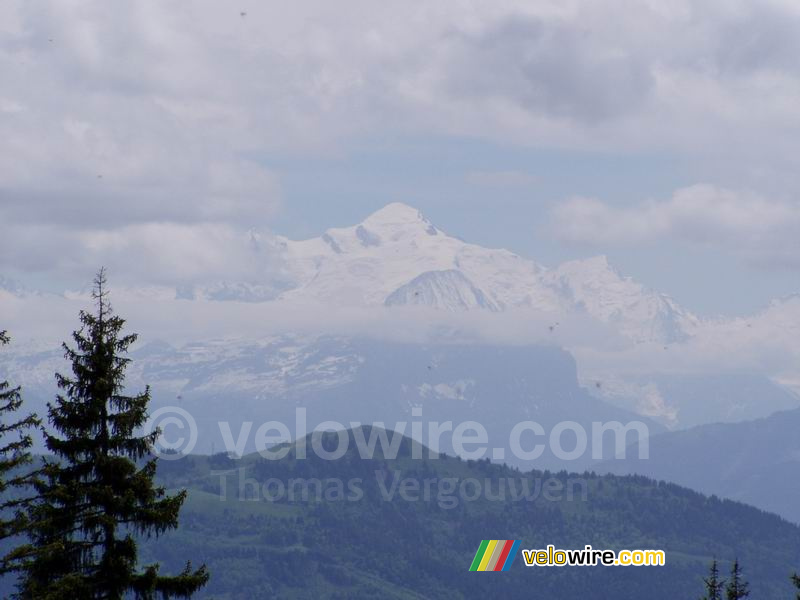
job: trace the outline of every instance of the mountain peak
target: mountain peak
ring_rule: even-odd
[[[418,209],[401,202],[393,202],[376,211],[364,220],[364,225],[380,226],[395,225],[399,225],[422,224],[429,227],[430,223]]]
[[[602,254],[571,262],[579,263],[589,267],[600,269],[612,269],[607,256],[608,255]]]

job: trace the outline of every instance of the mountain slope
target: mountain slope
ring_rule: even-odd
[[[452,429],[470,420],[480,423],[487,431],[487,456],[524,467],[580,470],[592,462],[591,432],[594,423],[641,421],[653,434],[664,430],[662,426],[593,397],[578,385],[576,362],[569,353],[555,347],[476,344],[415,344],[336,336],[278,336],[256,341],[220,340],[176,348],[164,343],[152,343],[134,352],[127,383],[133,389],[151,385],[154,409],[177,406],[188,411],[197,422],[200,444],[196,451],[211,452],[225,448],[219,422],[227,423],[235,438],[245,422],[280,421],[294,428],[297,407],[305,408],[309,430],[325,421],[369,423],[380,422],[391,428],[403,422],[410,432],[411,422],[452,423]],[[511,447],[511,432],[520,421],[536,421],[548,436],[558,423],[569,421],[580,425],[589,437],[586,450],[574,459],[564,461],[555,454],[550,443],[533,463],[517,457]],[[52,373],[64,369],[62,353],[56,351],[9,357],[9,379],[24,384],[30,409],[44,412],[44,403],[55,394]],[[532,431],[520,437],[523,447],[528,449],[549,437],[534,438]],[[603,436],[603,456],[614,456],[614,435]],[[452,436],[448,432],[441,436],[441,451],[453,452]],[[575,445],[572,432],[563,436],[563,448],[570,451]],[[252,451],[255,438],[251,435],[239,452]],[[428,443],[427,424],[422,441]],[[415,420],[413,409],[422,411]]]
[[[560,265],[546,276],[552,287],[560,289],[566,302],[574,308],[581,308],[602,321],[616,325],[620,331],[635,340],[657,340],[667,343],[685,341],[698,324],[698,319],[683,309],[670,297],[647,290],[644,286],[621,274],[611,266],[604,255],[588,259],[572,261]]]
[[[684,485],[708,494],[714,494],[748,503],[781,515],[800,524],[800,409],[776,413],[768,418],[738,423],[702,425],[688,430],[662,434],[650,438],[650,459],[636,460],[636,448],[629,448],[628,459],[604,462],[596,467],[597,472],[621,474],[635,473]]]
[[[763,374],[746,370],[727,370],[722,372],[629,374],[622,378],[611,376],[604,378],[600,389],[592,390],[609,403],[655,418],[669,427],[683,429],[709,423],[726,423],[743,421],[766,417],[776,412],[797,408],[800,404],[800,396],[784,386],[779,385]],[[591,386],[591,380],[587,378],[586,385]]]
[[[677,486],[636,477],[554,475],[538,472],[524,473],[497,465],[446,458],[424,461],[410,459],[410,440],[403,440],[398,458],[360,458],[350,432],[350,450],[339,460],[321,460],[312,453],[298,461],[294,451],[279,461],[252,456],[233,461],[222,456],[189,458],[162,464],[160,476],[170,487],[188,487],[189,495],[179,531],[147,546],[145,558],[165,561],[165,568],[177,569],[186,557],[208,562],[213,578],[202,596],[228,599],[261,596],[295,598],[530,598],[534,588],[536,597],[670,600],[699,597],[708,562],[715,556],[726,570],[734,556],[739,558],[751,583],[753,597],[765,600],[791,598],[788,575],[800,562],[800,528],[743,504],[709,498]],[[666,550],[666,567],[527,568],[519,555],[507,574],[468,573],[469,565],[481,539],[519,539],[523,548],[540,548],[552,543],[558,548],[657,548]],[[587,492],[558,496],[532,492],[499,500],[484,495],[460,494],[460,484],[472,480],[487,486],[528,482],[528,491],[547,481]],[[317,501],[314,489],[303,499],[302,484],[319,481],[328,500]],[[418,495],[397,492],[403,482],[419,482]],[[301,482],[292,501],[288,494],[291,479]],[[438,486],[442,482],[456,482],[447,495]],[[427,500],[423,497],[426,479],[433,490]],[[361,489],[360,498],[350,490]]]
[[[473,285],[462,272],[454,269],[439,271],[427,271],[416,277],[387,296],[384,302],[386,306],[420,305],[454,311],[481,308],[496,311],[500,310],[497,304],[488,299],[484,293]]]

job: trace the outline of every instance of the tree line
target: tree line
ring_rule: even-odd
[[[80,311],[80,328],[73,333],[71,343],[61,346],[73,372],[69,375],[55,374],[60,393],[47,406],[47,428],[36,415],[17,417],[23,401],[20,389],[3,380],[0,389],[0,539],[22,540],[0,559],[0,574],[18,574],[16,597],[21,600],[103,599],[118,600],[133,595],[136,599],[191,598],[210,578],[205,564],[195,570],[189,561],[181,572],[171,576],[160,573],[158,564],[139,566],[137,537],[158,535],[178,527],[178,516],[187,491],[171,495],[154,483],[157,460],[149,450],[161,432],[138,435],[148,418],[149,388],[136,395],[126,395],[124,384],[128,350],[138,336],[123,333],[125,321],[114,313],[108,299],[105,271],[101,268],[93,283],[94,312]],[[49,454],[34,464],[30,452],[35,431],[40,431]],[[0,346],[10,342],[6,331],[0,332]]]
[[[708,576],[703,578],[703,582],[705,587],[705,593],[699,600],[739,600],[750,596],[749,584],[744,577],[742,569],[738,559],[734,560],[728,580],[722,579],[720,575],[718,561],[714,559],[709,568]],[[791,576],[791,581],[798,591],[796,596],[796,600],[800,600],[800,577],[796,573]]]

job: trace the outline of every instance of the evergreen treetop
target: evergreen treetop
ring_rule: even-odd
[[[716,559],[714,559],[709,569],[709,576],[703,579],[706,589],[705,595],[701,597],[701,600],[722,600],[722,593],[725,585],[725,581],[720,579],[719,574],[718,564]]]
[[[25,563],[18,597],[41,599],[120,599],[129,594],[141,599],[189,597],[207,582],[209,575],[205,566],[193,571],[189,562],[178,576],[160,576],[158,564],[139,568],[136,535],[157,536],[178,526],[178,513],[187,495],[185,491],[172,495],[154,484],[157,459],[148,452],[160,433],[156,431],[141,436],[136,433],[148,420],[149,387],[135,395],[125,395],[125,371],[131,360],[126,355],[137,335],[123,333],[124,320],[114,314],[108,300],[105,272],[101,269],[94,282],[95,312],[80,312],[81,327],[72,336],[73,345],[63,344],[64,352],[72,367],[72,376],[55,375],[61,392],[47,408],[51,430],[45,433],[45,445],[54,456],[43,466],[43,479],[37,486],[40,499],[31,509],[30,544],[17,551]]]
[[[741,568],[737,558],[732,565],[730,578],[726,587],[726,600],[736,600],[747,597],[750,595],[748,583],[744,580]]]

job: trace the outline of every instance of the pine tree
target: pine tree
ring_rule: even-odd
[[[706,593],[700,600],[722,600],[722,592],[726,581],[720,579],[718,565],[716,559],[714,559],[709,569],[709,576],[703,579],[706,589]]]
[[[30,448],[32,444],[30,429],[40,425],[39,421],[34,414],[19,418],[15,415],[22,405],[22,399],[19,387],[11,387],[8,381],[0,381],[0,496],[4,499],[0,504],[0,514],[15,516],[0,516],[0,540],[23,533],[28,522],[22,510],[29,501],[35,473],[20,471],[31,462]],[[13,570],[16,565],[9,554],[0,560],[0,574]],[[0,346],[6,345],[10,341],[6,331],[0,331]],[[12,487],[20,490],[20,494],[12,494]]]
[[[30,546],[19,551],[26,559],[18,596],[24,599],[119,599],[131,594],[140,599],[189,597],[207,582],[209,575],[205,566],[193,571],[189,562],[178,576],[162,576],[156,563],[138,570],[136,535],[157,536],[178,526],[178,514],[186,496],[185,491],[169,497],[164,488],[155,486],[156,459],[148,453],[160,432],[137,437],[134,432],[146,423],[150,388],[134,396],[124,395],[124,373],[130,361],[126,354],[137,335],[122,335],[124,320],[113,313],[107,297],[105,272],[101,269],[94,282],[95,313],[80,312],[81,329],[73,333],[74,348],[64,343],[65,356],[72,364],[72,377],[55,375],[61,392],[47,409],[52,432],[45,433],[46,446],[55,457],[43,466],[43,480],[37,487],[41,499],[31,508]]]
[[[799,590],[796,597],[797,600],[800,600],[800,576],[797,573],[793,574],[791,578],[793,585]]]
[[[748,597],[750,593],[748,584],[743,578],[741,568],[737,558],[734,562],[731,572],[731,576],[726,587],[726,600],[736,600]]]

